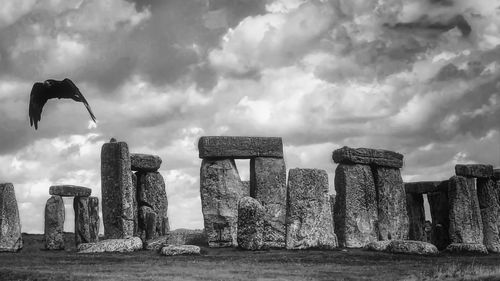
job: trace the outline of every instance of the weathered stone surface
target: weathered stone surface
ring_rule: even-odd
[[[406,208],[406,198],[404,186],[400,171],[399,169],[383,167],[377,167],[372,169],[374,176],[377,194],[378,222],[377,221],[378,239],[381,240],[404,240],[408,239],[409,229],[409,221]]]
[[[176,245],[189,245],[208,246],[208,242],[207,237],[204,230],[200,230],[198,229],[194,230],[186,229],[177,229],[173,231],[170,231],[167,237],[167,244]]]
[[[346,164],[360,164],[382,166],[397,168],[401,168],[403,165],[403,155],[392,151],[384,150],[380,149],[360,148],[352,148],[345,146],[339,149],[338,149],[333,152],[332,157],[335,163]]]
[[[105,237],[108,239],[113,238],[123,238],[132,237],[134,228],[133,201],[133,196],[132,177],[130,171],[130,159],[128,147],[125,142],[111,142],[103,144],[101,152],[101,176],[102,198],[102,207],[104,230]]]
[[[328,176],[326,171],[317,169],[300,169],[296,168],[289,171],[287,202],[286,235],[286,249],[293,249],[322,248],[330,249],[338,246],[337,238],[335,234],[331,214],[330,199],[328,193]]]
[[[448,187],[443,185],[442,186],[442,181],[423,181],[419,182],[412,182],[406,183],[404,184],[406,193],[414,193],[421,194],[435,192],[445,191],[447,192]]]
[[[130,154],[131,162],[131,170],[133,171],[148,172],[153,172],[157,171],[160,167],[162,162],[162,160],[159,156],[155,155],[145,154],[132,153]]]
[[[90,224],[89,211],[88,207],[89,207],[88,197],[75,197],[73,201],[73,206],[75,217],[75,243],[77,244],[93,242],[90,237]]]
[[[167,245],[161,249],[161,253],[166,256],[189,255],[200,255],[201,251],[200,247],[193,245]]]
[[[237,246],[237,233],[238,201],[245,196],[249,196],[249,192],[240,179],[234,160],[229,159],[213,160],[203,159],[200,170],[200,190],[205,229],[210,247],[224,247]]]
[[[419,255],[434,255],[439,253],[438,249],[433,244],[421,241],[403,240],[392,240],[387,247],[386,251],[393,253],[399,253]]]
[[[45,217],[44,232],[45,248],[48,250],[60,250],[64,249],[64,244],[63,229],[64,225],[65,213],[64,203],[62,197],[54,195],[50,197],[47,201],[45,208]]]
[[[90,238],[89,242],[97,242],[99,239],[99,228],[100,224],[99,209],[99,201],[98,197],[89,197],[88,201],[89,223],[89,228]]]
[[[391,242],[391,240],[385,240],[383,241],[374,241],[369,243],[364,247],[366,250],[375,251],[386,251],[387,249],[387,248]]]
[[[1,183],[0,186],[0,252],[16,252],[23,248],[23,243],[21,231],[21,226],[19,216],[19,212],[13,184],[9,183]]]
[[[140,231],[140,235],[141,239],[145,240],[149,240],[159,236],[157,233],[158,218],[156,213],[151,207],[147,206],[140,206],[138,213],[138,223],[139,221],[138,227]]]
[[[482,178],[487,178],[493,176],[493,166],[491,165],[477,164],[457,164],[455,167],[455,172],[457,176],[471,177]]]
[[[468,243],[479,244],[483,243],[483,228],[478,199],[474,185],[474,179],[460,176],[453,176],[450,180],[448,196],[450,210],[449,215],[450,221],[450,225],[449,229],[450,239],[452,243]]]
[[[431,242],[440,250],[444,249],[450,244],[449,233],[449,215],[448,194],[448,190],[445,191],[428,193],[427,196],[429,204],[432,221],[432,238]],[[441,185],[448,186],[448,181],[444,181]]]
[[[369,166],[356,164],[356,165],[341,164],[336,168],[335,177],[335,183],[336,195],[334,211],[335,227],[340,246],[351,248],[360,248],[365,246],[372,241],[377,241],[376,224],[378,219],[377,210],[377,203],[375,185],[372,173]]]
[[[123,239],[113,239],[103,240],[98,242],[92,243],[83,243],[78,245],[77,249],[79,253],[91,253],[114,252],[131,252],[142,249],[143,245],[142,240],[138,237],[131,237]]]
[[[238,247],[248,250],[260,250],[264,245],[264,221],[265,211],[261,204],[255,199],[251,197],[244,197],[239,200],[238,209],[238,222],[237,237]]]
[[[250,164],[251,187],[250,195],[261,203],[264,208],[266,215],[266,219],[264,225],[264,243],[267,247],[284,248],[285,244],[286,228],[285,224],[286,216],[286,168],[284,159],[280,158],[266,158],[260,157],[251,159]]]
[[[56,195],[64,197],[87,197],[91,195],[92,190],[89,188],[80,186],[70,185],[58,185],[56,186],[51,186],[49,189],[49,194],[52,195]]]
[[[283,148],[282,139],[278,137],[253,137],[231,136],[204,136],[199,139],[198,147],[199,151],[199,157],[204,159],[207,158],[221,158],[244,159],[256,157],[266,157],[283,158]]]
[[[133,236],[140,236],[138,223],[138,211],[139,213],[138,207],[139,209],[137,197],[138,183],[138,178],[137,174],[140,172],[136,172],[138,173],[131,172],[132,184],[132,200],[133,220]]]
[[[496,184],[494,180],[490,178],[477,178],[477,193],[483,226],[483,233],[484,237],[483,242],[489,252],[496,253],[500,253],[500,246],[499,213],[500,207]]]
[[[486,248],[483,244],[475,243],[451,243],[446,249],[447,252],[454,253],[463,253],[482,254],[487,254],[488,252]]]
[[[423,195],[418,193],[406,193],[406,197],[407,209],[409,220],[409,239],[419,241],[425,241],[424,225],[425,221],[425,213],[423,199]]]
[[[168,202],[166,193],[164,180],[161,174],[157,172],[149,172],[144,174],[140,174],[138,177],[138,188],[137,192],[138,196],[138,205],[140,209],[145,206],[150,208],[154,214],[155,218],[155,224],[149,228],[145,229],[144,226],[151,222],[141,221],[141,218],[144,219],[147,217],[141,216],[139,218],[139,233],[151,231],[144,235],[149,239],[168,234],[169,229],[169,225],[167,212],[168,208]]]
[[[500,180],[500,169],[494,169],[493,172],[493,179],[498,180]]]
[[[167,245],[167,242],[168,236],[160,236],[152,239],[146,240],[143,245],[144,249],[152,251],[160,251],[161,249],[162,248]]]

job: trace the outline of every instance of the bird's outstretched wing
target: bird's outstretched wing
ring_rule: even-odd
[[[36,130],[38,127],[38,123],[41,119],[41,115],[43,107],[49,98],[45,94],[45,86],[41,83],[35,83],[31,91],[30,98],[29,109],[30,125],[32,126],[34,125]]]
[[[81,102],[84,104],[90,115],[95,124],[96,121],[96,118],[90,106],[84,96],[83,96],[78,88],[70,79],[66,78],[63,81],[63,83],[67,84],[72,90],[72,99],[75,99],[73,100]]]

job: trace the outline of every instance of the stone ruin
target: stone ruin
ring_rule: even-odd
[[[16,252],[22,249],[23,245],[18,207],[13,184],[11,183],[0,183],[0,252]]]

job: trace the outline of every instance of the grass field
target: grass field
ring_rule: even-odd
[[[71,246],[65,251],[43,251],[42,235],[23,235],[25,243],[24,249],[18,253],[0,253],[0,280],[214,280],[394,280],[500,280],[500,255],[472,256],[443,255],[432,257],[427,257],[371,252],[357,249],[326,251],[319,250],[297,251],[274,250],[257,252],[242,251],[237,249],[215,249],[203,248],[201,256],[166,257],[150,251],[141,251],[129,253],[79,254],[75,252],[71,234],[67,234],[67,244]]]

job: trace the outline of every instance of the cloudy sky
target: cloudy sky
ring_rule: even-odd
[[[171,228],[203,228],[199,191],[199,160],[196,145],[201,135],[283,136],[287,168],[318,168],[328,170],[332,194],[335,165],[330,153],[341,146],[385,148],[403,153],[406,161],[402,173],[406,181],[446,179],[452,175],[455,163],[488,163],[500,166],[500,0],[436,0],[171,0],[167,1],[77,0],[3,0],[0,14],[0,182],[12,182],[15,186],[24,232],[43,232],[43,212],[50,185],[73,184],[91,187],[95,195],[100,196],[100,148],[112,137],[128,143],[131,152],[152,153],[162,156],[163,164],[160,171],[166,180]],[[92,123],[83,105],[69,100],[51,100],[45,105],[38,131],[29,126],[28,109],[29,94],[34,81],[70,77],[85,95],[98,119],[97,126]],[[66,199],[66,231],[73,231],[72,200]],[[248,161],[238,161],[241,177],[248,178]]]

